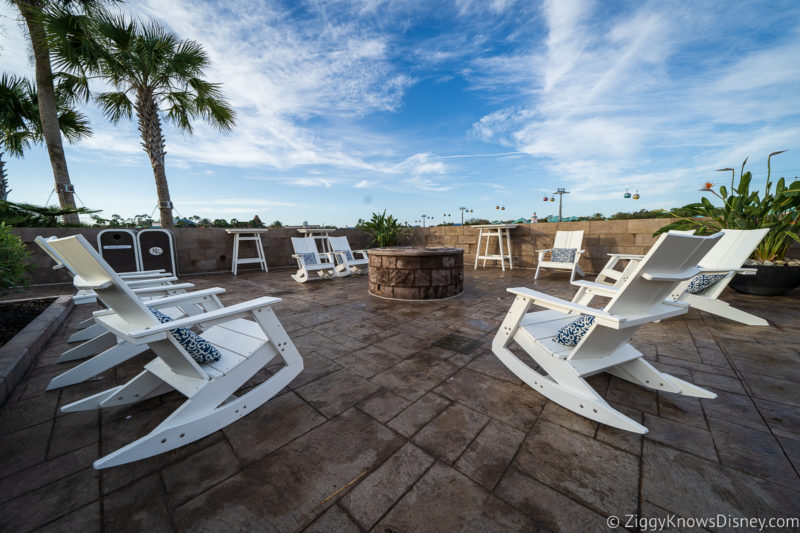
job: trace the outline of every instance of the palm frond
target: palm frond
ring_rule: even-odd
[[[96,100],[100,106],[105,116],[114,124],[118,123],[120,119],[125,118],[130,119],[133,115],[134,106],[125,92],[106,92],[96,96]]]

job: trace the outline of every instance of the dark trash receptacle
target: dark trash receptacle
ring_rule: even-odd
[[[97,237],[98,247],[101,255],[108,264],[117,272],[133,272],[139,270],[139,252],[135,232],[127,229],[107,229],[99,232]]]
[[[174,239],[172,234],[169,230],[161,229],[144,229],[139,232],[136,237],[138,242],[140,253],[140,269],[145,271],[162,269],[175,275],[178,275],[177,266],[175,259],[175,254]]]

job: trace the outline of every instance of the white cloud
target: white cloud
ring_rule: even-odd
[[[702,54],[695,47],[708,46],[713,39],[727,39],[724,20],[708,21],[714,11],[700,15],[692,5],[676,3],[668,8],[657,2],[639,4],[631,11],[622,10],[610,18],[600,16],[606,5],[587,1],[566,2],[550,0],[542,8],[548,31],[544,49],[519,50],[472,63],[480,70],[469,79],[484,90],[490,80],[500,87],[518,87],[531,96],[487,114],[473,124],[471,132],[476,138],[509,146],[539,158],[546,171],[571,184],[602,181],[619,185],[662,179],[642,171],[650,166],[683,167],[697,163],[696,172],[717,159],[728,160],[732,154],[778,149],[797,142],[790,140],[796,128],[786,122],[800,107],[800,62],[800,41],[791,35],[773,45],[761,45],[752,51],[741,41],[738,56]],[[706,68],[688,67],[682,54],[706,62]],[[694,154],[690,161],[671,160],[688,149]]]
[[[368,180],[362,180],[355,184],[353,188],[366,188],[370,185]]]

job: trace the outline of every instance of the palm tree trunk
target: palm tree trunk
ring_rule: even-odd
[[[149,156],[155,179],[162,228],[169,229],[173,228],[172,205],[165,170],[165,144],[158,108],[152,93],[148,90],[140,90],[137,95],[136,109],[139,125],[139,130],[143,140],[142,145]]]
[[[19,10],[26,23],[31,41],[35,63],[35,71],[38,99],[38,104],[43,133],[54,175],[56,191],[62,208],[75,208],[75,200],[66,162],[59,125],[56,99],[51,66],[49,48],[44,36],[44,30],[35,15],[40,10],[42,2],[38,0],[12,0]],[[63,217],[65,224],[79,224],[79,218],[77,214],[68,214]]]
[[[0,201],[6,201],[9,192],[8,185],[7,176],[5,170],[5,161],[2,160],[3,152],[0,152]]]

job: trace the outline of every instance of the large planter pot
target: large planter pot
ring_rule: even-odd
[[[738,292],[749,294],[770,296],[775,295],[782,295],[799,286],[800,286],[800,266],[771,266],[759,265],[755,267],[757,271],[755,275],[746,275],[738,274],[733,277],[729,285]]]

